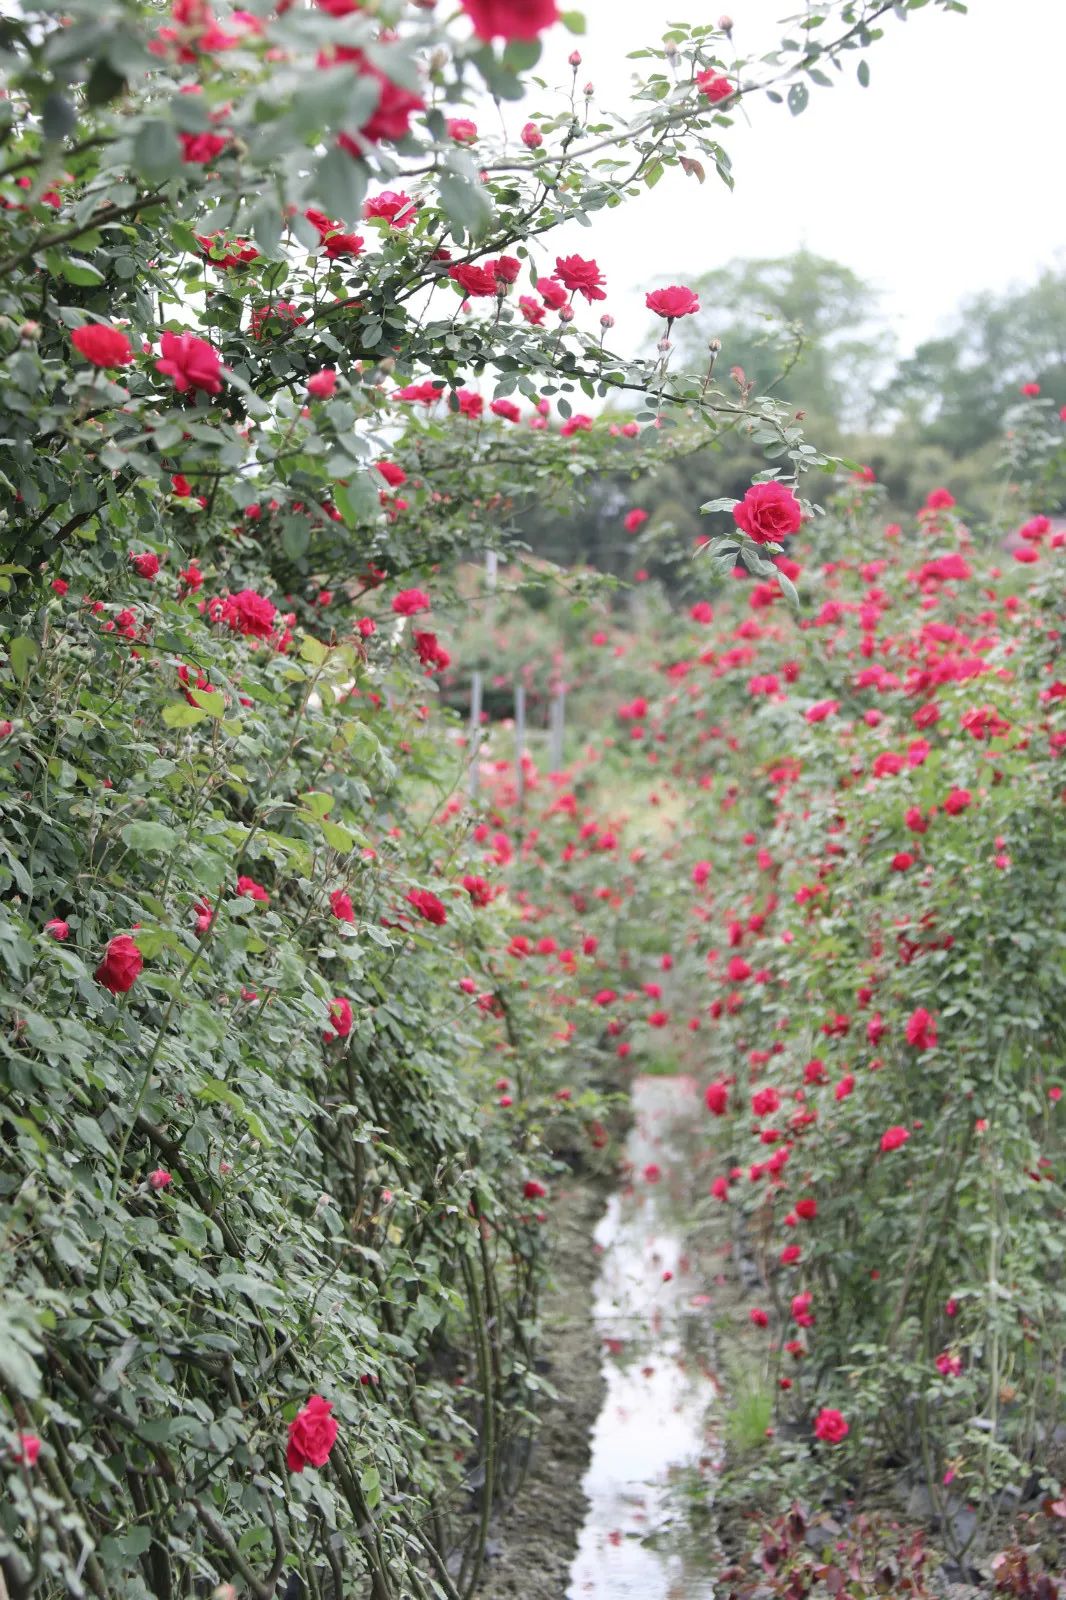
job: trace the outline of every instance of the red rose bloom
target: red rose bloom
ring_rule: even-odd
[[[555,0],[461,0],[462,7],[472,21],[477,37],[487,41],[497,38],[508,40],[534,40],[540,32],[555,24],[559,16]]]
[[[429,610],[431,605],[430,597],[424,592],[418,589],[411,589],[398,592],[394,597],[392,603],[392,609],[397,615],[406,616],[411,616],[423,611]]]
[[[435,925],[444,925],[447,921],[447,911],[442,901],[430,891],[422,889],[411,889],[405,897],[407,901],[423,919]]]
[[[683,286],[673,286],[646,294],[646,308],[671,322],[677,318],[692,314],[700,309],[699,299],[695,292]]]
[[[546,1197],[547,1190],[544,1184],[538,1180],[530,1179],[525,1182],[523,1189],[523,1194],[525,1199],[538,1199]]]
[[[159,557],[153,552],[130,552],[130,560],[139,576],[147,580],[153,580],[158,573],[160,568]]]
[[[709,1085],[705,1091],[705,1104],[712,1115],[719,1116],[724,1115],[728,1109],[728,1087],[726,1083],[720,1080]]]
[[[417,216],[417,203],[404,193],[386,190],[376,196],[368,198],[364,206],[364,216],[368,219],[385,218],[393,228],[400,229],[410,225]]]
[[[330,893],[330,902],[332,913],[337,920],[354,924],[354,911],[351,899],[347,893],[339,889]]]
[[[65,941],[70,935],[70,926],[65,920],[54,918],[45,923],[45,930],[51,937],[60,942]]]
[[[536,286],[538,292],[550,310],[560,310],[567,302],[567,293],[562,284],[554,277],[541,277],[537,279]]]
[[[95,366],[102,368],[111,368],[128,365],[133,359],[133,351],[130,342],[124,333],[107,324],[88,323],[72,332],[71,342],[81,355]]]
[[[766,482],[752,485],[743,498],[733,509],[734,518],[739,528],[757,543],[777,543],[798,530],[802,521],[802,509],[792,490],[780,482]]]
[[[736,91],[734,86],[726,76],[717,73],[712,69],[708,69],[696,75],[695,82],[699,92],[713,104],[719,103],[731,97]]]
[[[601,286],[605,281],[595,261],[585,259],[577,255],[556,259],[556,272],[564,287],[572,293],[580,292],[589,302],[606,299],[605,291]]]
[[[235,594],[226,596],[221,609],[221,620],[235,632],[254,637],[270,637],[278,610],[269,600],[248,588]]]
[[[487,268],[472,264],[452,265],[447,275],[458,284],[465,294],[475,297],[483,297],[496,296],[498,289],[496,278],[493,272]]]
[[[336,391],[337,375],[334,369],[324,368],[312,376],[307,383],[308,394],[317,399],[330,399]]]
[[[513,402],[503,398],[492,400],[490,410],[493,414],[513,423],[518,423],[521,419],[521,413],[519,407]]]
[[[839,1443],[846,1437],[849,1431],[848,1423],[839,1411],[824,1407],[819,1413],[815,1421],[814,1430],[816,1437],[824,1442]]]
[[[314,1395],[298,1413],[289,1426],[286,1460],[289,1470],[294,1473],[302,1472],[308,1466],[318,1468],[326,1464],[338,1434],[338,1425],[331,1414],[333,1405],[320,1396]]]
[[[125,993],[129,991],[140,974],[143,966],[143,958],[133,938],[129,935],[124,934],[112,938],[107,945],[104,957],[94,974],[96,980],[113,994]]]
[[[421,96],[406,89],[370,61],[362,49],[339,45],[333,52],[319,57],[319,65],[327,67],[340,64],[351,64],[359,76],[373,78],[379,84],[379,98],[375,108],[356,134],[341,133],[337,143],[357,159],[365,154],[368,146],[383,141],[395,142],[407,136],[412,114],[425,108]]]
[[[327,1043],[337,1038],[347,1037],[351,1030],[353,1018],[351,1004],[345,997],[337,997],[331,1001],[329,1011],[330,1031],[325,1032],[323,1036]]]
[[[193,389],[216,395],[222,391],[221,362],[217,353],[208,342],[190,333],[178,335],[165,331],[161,338],[162,359],[156,362],[156,371],[172,379],[175,389],[180,393]]]
[[[887,1153],[900,1148],[909,1140],[910,1134],[908,1129],[900,1125],[895,1125],[890,1127],[883,1133],[880,1144],[881,1150]]]
[[[922,1051],[936,1047],[937,1039],[936,1018],[924,1008],[917,1008],[907,1021],[906,1034],[907,1041],[913,1048]]]

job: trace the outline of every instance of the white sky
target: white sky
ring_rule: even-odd
[[[856,53],[832,90],[811,86],[811,102],[800,117],[753,96],[724,139],[737,181],[732,195],[712,172],[704,185],[671,169],[652,192],[565,234],[565,247],[596,258],[607,276],[608,308],[620,322],[612,341],[622,349],[648,327],[642,293],[663,282],[681,282],[734,256],[783,255],[801,246],[842,261],[882,291],[882,303],[903,352],[943,329],[962,296],[984,289],[1000,290],[1030,281],[1046,266],[1066,267],[1066,217],[1062,165],[1066,136],[1062,83],[1066,48],[1066,0],[972,0],[968,15],[946,14],[929,5],[902,23],[889,15],[884,38],[867,53],[872,83],[864,91],[855,79]],[[581,39],[553,29],[539,71],[551,83],[570,83],[565,57],[576,45],[583,57],[577,84],[595,83],[595,103],[621,111],[633,66],[626,52],[657,41],[670,20],[712,20],[729,10],[738,54],[763,51],[784,34],[774,24],[800,8],[786,0],[640,0],[572,0],[586,15],[589,30]],[[508,115],[524,119],[530,109],[554,110],[551,98],[535,95]]]

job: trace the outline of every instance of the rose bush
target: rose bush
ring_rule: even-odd
[[[765,94],[799,111],[825,67],[873,44],[886,5],[840,0],[766,66],[737,60],[720,29],[679,27],[645,59],[633,109],[617,117],[571,99],[517,108],[555,5],[470,0],[449,20],[425,6],[133,0],[69,0],[61,7],[26,3],[3,22],[3,270],[0,291],[0,620],[6,713],[0,725],[0,1118],[0,1275],[0,1572],[9,1595],[179,1596],[239,1583],[249,1595],[474,1593],[496,1495],[515,1481],[539,1380],[533,1350],[556,1150],[593,1156],[606,1142],[601,1098],[576,1052],[595,999],[566,1000],[622,900],[612,880],[618,833],[595,826],[596,891],[568,890],[582,942],[535,945],[520,928],[536,910],[507,872],[534,852],[521,824],[471,823],[460,802],[467,755],[430,707],[452,643],[447,604],[455,555],[510,545],[516,507],[570,496],[609,460],[640,470],[671,430],[741,428],[769,450],[773,481],[823,461],[785,406],[672,370],[669,349],[609,348],[605,273],[563,240],[541,260],[538,239],[675,173],[699,184],[711,166],[726,180],[733,101]],[[623,426],[574,408],[633,393],[641,408]],[[483,135],[464,112],[487,95],[505,107],[505,132]]]

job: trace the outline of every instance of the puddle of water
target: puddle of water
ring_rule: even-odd
[[[669,1485],[679,1471],[696,1467],[712,1472],[719,1453],[712,1427],[719,1390],[708,1360],[706,1329],[710,1271],[698,1260],[684,1231],[696,1196],[706,1193],[707,1179],[697,1153],[703,1118],[698,1084],[683,1078],[647,1078],[636,1081],[632,1097],[634,1122],[626,1150],[633,1181],[613,1197],[595,1236],[603,1255],[593,1311],[603,1350],[607,1392],[591,1441],[591,1461],[582,1486],[590,1504],[571,1571],[566,1600],[711,1600],[714,1591],[707,1574],[667,1526]],[[643,1542],[658,1532],[654,1545]]]

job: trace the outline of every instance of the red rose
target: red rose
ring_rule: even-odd
[[[114,994],[125,993],[131,989],[143,967],[143,958],[132,936],[123,934],[112,938],[107,945],[104,957],[94,974],[97,981]]]
[[[130,561],[139,575],[144,579],[153,580],[158,573],[160,566],[159,557],[153,552],[142,552],[136,553],[130,552]]]
[[[530,1179],[525,1182],[523,1189],[523,1194],[526,1199],[537,1199],[546,1197],[548,1191],[543,1183],[538,1180]]]
[[[907,1021],[906,1034],[907,1041],[913,1048],[922,1051],[936,1047],[937,1042],[936,1018],[924,1008],[917,1008]]]
[[[824,1442],[837,1443],[841,1442],[849,1432],[849,1426],[840,1411],[824,1407],[819,1413],[815,1421],[814,1430],[816,1437]]]
[[[334,369],[324,368],[312,376],[307,383],[308,394],[317,399],[330,399],[336,391],[337,375]]]
[[[220,358],[211,345],[204,340],[190,333],[176,334],[164,332],[161,338],[162,359],[156,362],[156,370],[172,379],[175,389],[180,393],[193,389],[216,395],[222,390]]]
[[[521,131],[521,140],[529,149],[535,149],[543,145],[543,135],[534,122],[526,122]]]
[[[53,918],[46,922],[45,929],[56,941],[63,942],[70,936],[70,925],[62,919]]]
[[[152,1171],[149,1175],[148,1182],[153,1191],[159,1192],[169,1187],[173,1181],[172,1175],[164,1169],[159,1168]]]
[[[71,341],[80,354],[94,365],[101,368],[111,368],[128,365],[133,359],[132,347],[126,335],[108,324],[88,323],[72,332]]]
[[[448,276],[458,284],[465,294],[475,297],[484,297],[495,296],[499,290],[494,273],[489,269],[473,264],[461,264],[453,266],[449,269]]]
[[[577,255],[556,259],[556,272],[563,285],[572,293],[580,292],[589,302],[606,299],[605,292],[601,286],[605,281],[595,261],[585,259]]]
[[[909,1140],[910,1134],[908,1129],[899,1125],[895,1125],[888,1128],[882,1136],[880,1146],[881,1150],[887,1153],[900,1148]]]
[[[766,482],[752,485],[743,498],[733,509],[734,518],[739,528],[757,543],[777,543],[798,530],[802,521],[802,509],[792,490],[780,482]]]
[[[695,82],[699,92],[713,104],[719,103],[731,97],[736,91],[734,86],[726,76],[717,73],[712,69],[708,69],[696,75]]]
[[[447,120],[446,127],[449,137],[455,142],[461,144],[471,144],[476,141],[478,134],[477,126],[472,120],[461,118],[452,118]]]
[[[28,1467],[34,1467],[38,1460],[41,1448],[41,1441],[39,1437],[30,1433],[19,1433],[17,1445],[13,1448],[13,1457],[16,1463]]]
[[[636,533],[648,519],[649,513],[642,508],[633,508],[626,514],[623,525],[627,533]]]
[[[562,284],[554,277],[538,277],[536,284],[537,290],[549,309],[557,310],[566,305],[567,301],[566,291]]]
[[[724,1115],[728,1109],[728,1085],[724,1082],[719,1080],[710,1084],[705,1091],[705,1103],[709,1112],[716,1116]]]
[[[507,40],[534,40],[540,32],[555,24],[559,16],[555,0],[461,0],[462,7],[470,18],[478,37],[487,41],[498,37]]]
[[[646,307],[658,315],[665,318],[670,322],[677,318],[696,313],[700,308],[699,298],[695,292],[685,287],[676,285],[646,294]]]
[[[269,600],[249,588],[227,596],[221,606],[221,620],[235,632],[254,637],[268,637],[273,630],[277,609]]]
[[[348,894],[341,890],[337,890],[330,893],[330,901],[332,913],[337,920],[351,923],[355,921],[352,902]]]
[[[386,190],[376,196],[368,198],[364,206],[364,215],[367,219],[382,218],[387,220],[392,228],[401,229],[411,224],[417,215],[417,203],[404,193]]]
[[[308,1466],[318,1468],[326,1464],[338,1434],[338,1425],[331,1415],[333,1405],[320,1396],[314,1394],[289,1425],[286,1461],[290,1472],[300,1473]]]
[[[435,925],[443,925],[447,920],[447,911],[442,901],[430,891],[421,889],[411,889],[405,897],[407,901],[423,919]]]
[[[341,64],[350,64],[360,77],[373,79],[379,85],[379,95],[376,107],[356,133],[341,133],[337,141],[348,153],[358,158],[364,156],[368,146],[383,141],[397,141],[407,136],[412,115],[425,108],[422,97],[404,88],[371,62],[361,48],[339,45],[331,52],[320,55],[318,65],[326,68]]]
[[[518,423],[521,419],[521,413],[519,407],[513,402],[502,398],[493,400],[490,406],[490,410],[493,414],[513,423]]]
[[[410,616],[429,609],[431,604],[429,596],[424,592],[418,589],[411,589],[398,592],[393,598],[392,607],[394,613],[404,616]]]
[[[351,1030],[353,1019],[351,1004],[345,997],[337,997],[331,1001],[329,1011],[330,1032],[325,1032],[323,1036],[327,1043],[337,1038],[347,1037]]]

